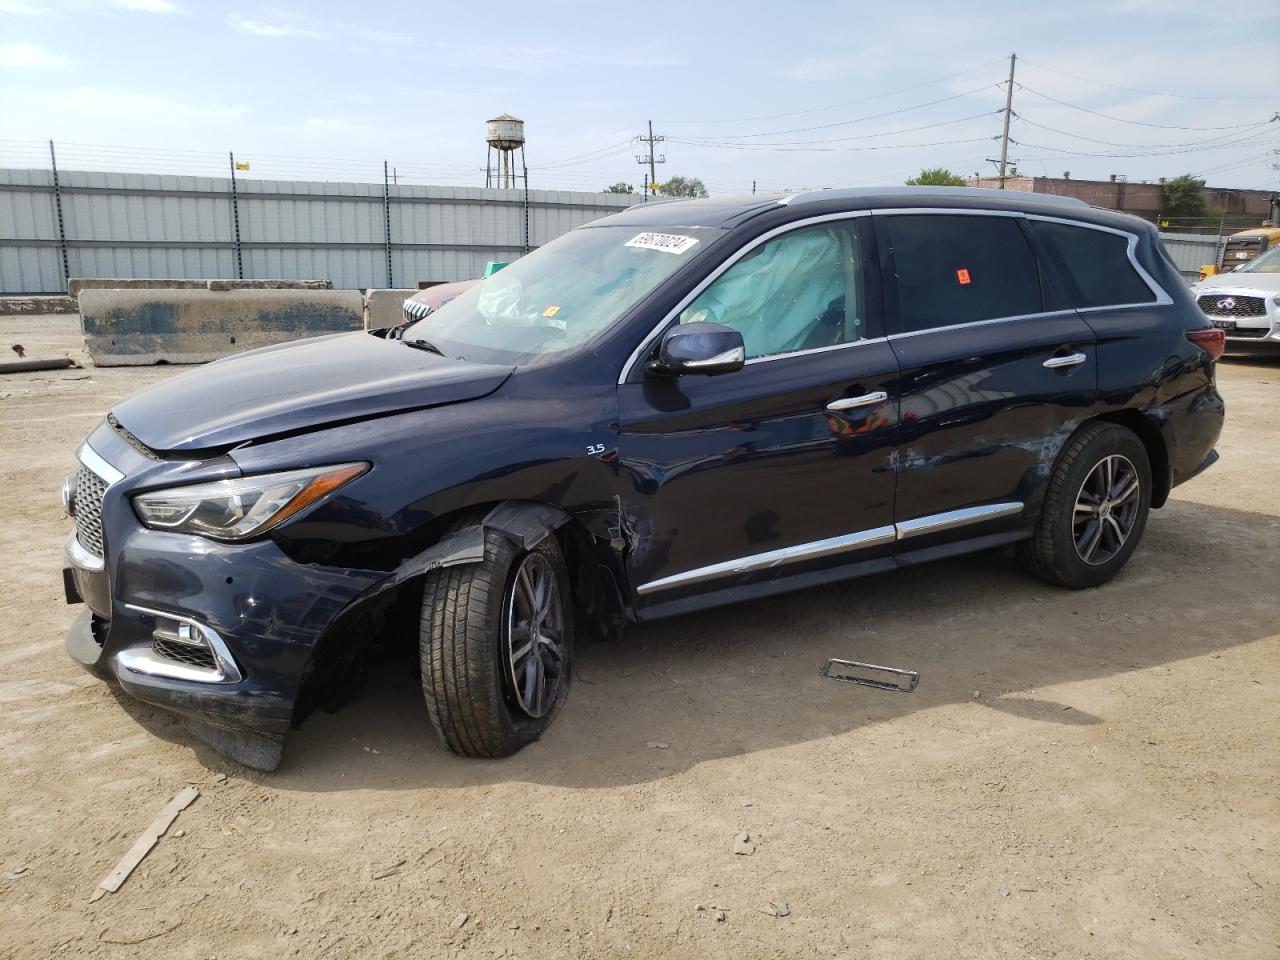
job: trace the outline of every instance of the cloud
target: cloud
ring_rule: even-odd
[[[19,0],[0,0],[0,14],[43,16],[51,14],[52,10],[46,6],[42,7]]]
[[[45,68],[57,69],[69,66],[71,61],[66,57],[35,44],[25,43],[0,43],[0,69]]]
[[[178,6],[170,0],[112,0],[112,5],[118,9],[132,11],[165,14],[173,14],[182,12]]]
[[[272,23],[236,15],[231,15],[229,22],[233,28],[242,32],[257,36],[273,38],[303,38],[316,39],[321,37],[320,33],[310,28],[287,23]]]
[[[43,109],[61,118],[91,118],[97,122],[105,118],[126,118],[133,121],[140,117],[164,117],[166,123],[175,124],[241,119],[249,112],[248,106],[236,104],[203,103],[154,95],[86,87],[78,87],[66,92],[34,95],[32,99],[43,104]]]

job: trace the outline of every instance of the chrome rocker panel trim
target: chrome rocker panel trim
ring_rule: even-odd
[[[725,576],[756,571],[859,549],[865,549],[919,536],[940,532],[1021,512],[1025,506],[1022,502],[1007,502],[960,509],[859,532],[779,549],[696,568],[642,584],[636,590],[641,595],[681,586],[685,586]]]

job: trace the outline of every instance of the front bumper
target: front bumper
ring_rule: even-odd
[[[270,540],[228,545],[196,537],[141,527],[127,501],[132,478],[123,451],[101,449],[111,441],[95,434],[91,440],[100,455],[119,466],[125,476],[106,491],[102,508],[104,559],[84,550],[73,533],[67,545],[65,567],[70,601],[73,589],[88,607],[67,632],[66,650],[74,660],[134,698],[182,715],[195,734],[247,766],[268,770],[277,767],[303,684],[316,667],[315,655],[354,600],[388,574],[378,571],[339,569],[295,562]],[[179,631],[186,640],[203,640],[208,650],[200,664],[173,659],[173,640]],[[151,463],[152,472],[167,468]]]
[[[1280,305],[1276,301],[1276,291],[1267,289],[1234,287],[1219,289],[1207,285],[1194,290],[1198,305],[1214,325],[1224,330],[1227,341],[1227,349],[1231,351],[1268,351],[1280,349]],[[1254,316],[1240,316],[1218,310],[1216,304],[1246,297],[1262,300],[1264,313]]]

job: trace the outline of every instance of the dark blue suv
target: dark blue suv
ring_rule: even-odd
[[[269,770],[279,763],[286,731],[342,686],[373,637],[409,638],[419,652],[426,707],[445,744],[465,756],[505,756],[538,737],[567,698],[575,634],[617,635],[623,625],[1009,544],[1033,574],[1069,589],[1106,583],[1136,550],[1150,510],[1213,461],[1224,412],[1213,374],[1224,340],[1195,305],[1148,223],[1064,199],[965,189],[895,188],[647,204],[576,230],[533,252],[421,320],[383,331],[318,338],[229,357],[123,401],[87,439],[63,496],[77,526],[68,544],[67,598],[88,605],[66,640],[71,656],[134,696],[183,714],[199,735],[244,763]]]

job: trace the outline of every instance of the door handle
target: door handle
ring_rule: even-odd
[[[1043,362],[1043,367],[1051,369],[1058,369],[1076,366],[1086,362],[1088,358],[1086,354],[1080,352],[1076,352],[1071,354],[1060,356],[1054,356]]]
[[[889,395],[883,391],[877,391],[861,396],[836,400],[828,404],[826,408],[828,412],[837,413],[860,407],[873,405],[887,400]]]

